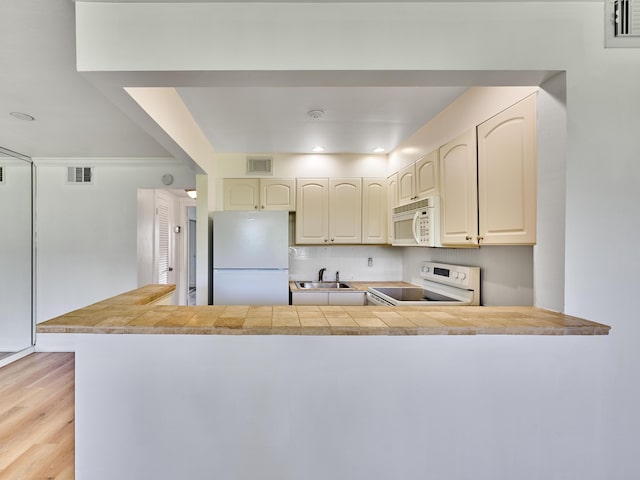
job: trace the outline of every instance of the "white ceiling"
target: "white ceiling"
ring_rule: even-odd
[[[371,153],[374,148],[382,147],[388,152],[417,130],[467,89],[462,87],[223,87],[219,88],[179,88],[178,92],[197,122],[216,150],[223,152],[311,152],[313,147],[322,145],[327,153]],[[325,112],[318,118],[314,118],[307,113],[311,111]]]
[[[33,157],[170,157],[168,150],[149,134],[140,121],[140,115],[130,117],[75,70],[74,0],[3,0],[0,18],[0,146]],[[427,121],[464,90],[466,84],[456,82],[457,87],[406,87],[390,86],[349,87],[325,86],[303,87],[230,86],[178,88],[179,93],[216,151],[255,152],[309,152],[313,146],[320,144],[329,152],[368,153],[378,145],[390,150]],[[15,111],[27,113],[37,118],[34,122],[20,121],[8,114]],[[318,120],[306,115],[310,109],[321,109],[326,113]]]

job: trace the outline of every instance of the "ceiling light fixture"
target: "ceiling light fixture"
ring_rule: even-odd
[[[317,119],[323,116],[325,112],[323,110],[319,109],[315,109],[308,111],[307,114],[310,117],[314,119]]]
[[[385,148],[381,147],[377,147],[372,150],[373,153],[383,153],[385,150]]]
[[[194,189],[185,189],[185,190],[187,194],[190,198],[195,199],[197,198],[197,191]]]
[[[312,148],[312,151],[316,153],[321,153],[325,151],[325,149],[321,146],[317,146]]]
[[[9,114],[15,118],[20,120],[27,121],[33,121],[36,119],[33,116],[25,113],[19,112],[10,112]]]

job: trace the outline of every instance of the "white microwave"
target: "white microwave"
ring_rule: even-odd
[[[440,239],[440,214],[439,197],[433,196],[419,201],[393,208],[392,218],[393,232],[392,246],[415,246],[438,247],[442,246]]]

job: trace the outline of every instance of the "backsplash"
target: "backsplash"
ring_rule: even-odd
[[[320,268],[326,268],[324,280],[335,280],[336,271],[340,271],[340,279],[346,281],[352,280],[369,281],[401,281],[403,274],[403,249],[383,246],[295,246],[289,247],[289,274],[291,280],[317,280]]]
[[[405,247],[403,257],[403,276],[406,281],[420,283],[419,270],[421,262],[426,260],[438,262],[470,266],[476,266],[481,268],[481,304],[486,305],[534,305],[533,270],[533,246],[484,246],[479,248],[460,249],[440,248]]]

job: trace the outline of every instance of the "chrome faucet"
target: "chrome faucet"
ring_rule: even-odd
[[[339,277],[339,271],[336,271],[336,282],[340,283],[338,282],[340,282]]]
[[[323,281],[324,272],[326,271],[326,268],[321,268],[319,271],[318,277],[318,281],[321,282]]]

